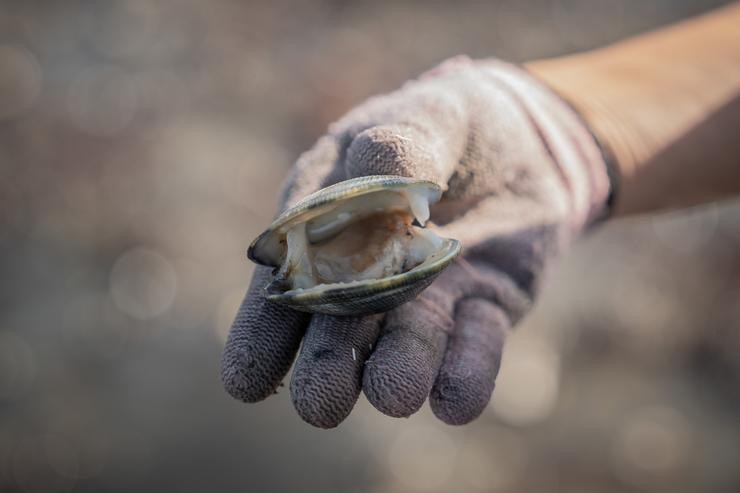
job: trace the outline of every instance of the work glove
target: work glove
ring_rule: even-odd
[[[604,156],[587,127],[566,103],[523,69],[497,60],[475,61],[461,57],[446,62],[392,93],[372,98],[329,127],[328,133],[300,157],[286,183],[279,203],[287,209],[306,195],[338,181],[365,175],[398,175],[435,181],[445,190],[440,202],[433,207],[429,226],[439,235],[461,240],[463,252],[419,297],[387,313],[362,317],[339,317],[301,313],[265,300],[262,290],[271,278],[271,268],[259,266],[231,329],[223,355],[222,380],[229,394],[245,402],[259,402],[276,392],[300,349],[290,383],[291,399],[300,417],[314,426],[331,429],[347,417],[362,391],[373,406],[391,417],[407,417],[418,411],[428,397],[433,413],[446,424],[466,424],[481,414],[492,394],[506,336],[531,306],[545,267],[585,228],[604,215],[610,187]]]

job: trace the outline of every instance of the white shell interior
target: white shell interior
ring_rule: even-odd
[[[423,226],[429,218],[429,204],[439,196],[422,187],[409,187],[401,190],[386,190],[339,201],[335,207],[317,216],[286,226],[285,234],[287,247],[277,277],[288,285],[290,290],[299,290],[383,278],[408,271],[421,264],[441,248],[444,240],[429,230],[413,225],[414,220]]]

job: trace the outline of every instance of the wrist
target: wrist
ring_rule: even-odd
[[[614,104],[616,91],[609,90],[610,82],[599,67],[592,67],[588,60],[588,54],[569,57],[535,61],[525,64],[526,69],[546,84],[569,104],[582,118],[600,144],[609,150],[619,167],[620,174],[624,174],[624,170],[635,168],[640,146],[640,136],[631,132],[632,125],[627,125],[624,104]]]
[[[597,139],[592,130],[578,111],[544,81],[531,73],[527,68],[494,60],[481,62],[492,68],[491,74],[499,81],[499,85],[513,95],[527,114],[538,136],[556,168],[570,197],[570,215],[571,229],[577,232],[594,223],[602,220],[610,215],[610,208],[615,188],[606,158],[610,155]]]
[[[590,88],[595,86],[595,83],[579,71],[573,69],[569,59],[550,59],[524,64],[524,68],[557,95],[577,116],[592,138],[601,154],[609,181],[609,193],[606,203],[604,218],[612,215],[625,170],[636,167],[637,158],[634,143],[639,141],[640,135],[631,135],[630,126],[626,125],[617,116],[620,112],[610,108],[608,104],[592,94]]]
[[[616,216],[694,205],[719,196],[718,190],[728,188],[723,177],[727,174],[716,164],[711,174],[707,168],[710,159],[693,156],[690,145],[717,154],[710,163],[725,162],[725,156],[734,154],[730,127],[724,122],[729,119],[727,107],[735,100],[740,82],[740,60],[737,49],[738,36],[737,23],[740,18],[740,4],[735,4],[658,31],[622,41],[604,48],[579,54],[527,63],[527,69],[555,90],[580,113],[597,138],[613,153],[620,189],[619,199],[613,209]],[[699,194],[696,190],[702,187],[716,192]],[[725,151],[720,153],[718,142],[724,142]],[[703,170],[702,176],[694,176],[694,170]],[[667,190],[673,193],[658,193]]]

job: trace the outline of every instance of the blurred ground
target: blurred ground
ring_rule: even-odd
[[[497,56],[518,61],[589,48],[706,10],[722,2],[680,1],[374,2],[318,1],[293,2],[185,1],[54,2],[0,1],[0,460],[0,491],[46,492],[89,491],[306,491],[377,492],[432,491],[737,492],[740,482],[740,203],[686,213],[624,222],[601,229],[577,247],[550,277],[542,302],[511,340],[492,405],[476,423],[458,429],[437,423],[427,409],[406,421],[378,415],[365,400],[338,430],[313,430],[293,413],[286,390],[261,405],[244,406],[223,393],[218,378],[219,352],[252,268],[243,257],[246,245],[270,220],[279,182],[297,155],[322,133],[328,123],[371,93],[386,91],[450,55]]]

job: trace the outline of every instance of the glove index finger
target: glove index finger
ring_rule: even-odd
[[[268,302],[262,294],[263,287],[268,283],[271,269],[263,266],[257,266],[249,289],[233,323],[224,350],[222,358],[221,378],[225,388],[232,396],[245,402],[256,402],[264,399],[273,394],[287,373],[294,359],[311,315]]]
[[[316,142],[312,148],[302,154],[298,159],[284,183],[280,196],[279,205],[281,210],[293,205],[306,196],[322,188],[345,179],[344,170],[339,164],[343,153],[343,146],[333,135],[325,135]]]
[[[444,186],[452,174],[458,157],[446,143],[447,138],[415,125],[401,124],[385,124],[371,127],[358,134],[352,141],[348,149],[345,164],[346,173],[349,178],[372,175],[396,175],[429,180]],[[422,114],[418,118],[425,118]]]
[[[467,147],[470,136],[469,107],[464,96],[446,80],[429,79],[410,83],[394,93],[374,98],[347,115],[343,121],[352,128],[363,128],[362,132],[352,135],[344,165],[349,178],[369,175],[390,174],[431,180],[443,186],[447,184]],[[350,125],[354,122],[363,122],[363,125]]]

